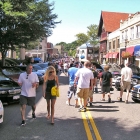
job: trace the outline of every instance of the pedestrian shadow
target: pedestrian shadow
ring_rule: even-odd
[[[87,108],[118,108],[118,106],[108,106],[96,105],[98,106],[94,105]]]
[[[110,110],[108,109],[92,109],[94,108],[91,109],[90,107],[89,111],[104,112],[116,112],[120,110],[117,109]]]

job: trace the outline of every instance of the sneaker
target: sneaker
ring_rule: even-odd
[[[85,107],[80,107],[78,110],[78,112],[81,112],[84,108]]]
[[[111,103],[111,98],[108,98],[108,103]]]
[[[118,97],[118,99],[117,97],[118,101],[122,102],[122,98]]]
[[[125,100],[125,103],[128,104],[128,100]]]
[[[104,97],[103,99],[102,97],[101,101],[105,101]]]
[[[21,124],[21,126],[25,126],[26,123],[24,119]]]
[[[32,118],[35,119],[36,119],[36,117],[35,113],[32,113]]]
[[[84,107],[83,112],[86,112],[86,108],[85,109]]]
[[[70,105],[70,104],[67,100],[66,103],[69,107]]]

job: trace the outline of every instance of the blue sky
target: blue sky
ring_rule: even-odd
[[[87,27],[91,25],[92,24],[96,24],[98,25],[99,23],[101,12],[102,11],[118,12],[131,13],[135,13],[139,11],[140,11],[140,0],[49,0],[49,3],[54,2],[55,2],[54,7],[54,11],[52,12],[58,15],[58,19],[55,21],[59,21],[62,20],[62,22],[61,24],[57,24],[56,28],[53,29],[53,35],[48,38],[48,42],[52,42],[55,46],[55,44],[64,41],[62,42],[70,43],[76,40],[76,39],[75,35],[79,33],[85,33],[85,35],[87,31]]]

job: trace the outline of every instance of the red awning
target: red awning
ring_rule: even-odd
[[[106,58],[109,58],[109,53],[107,53],[106,56]]]
[[[118,52],[114,52],[112,56],[112,58],[118,58],[118,54],[120,54]]]
[[[131,47],[127,48],[126,47],[126,52],[129,52],[131,56],[133,56],[134,50],[134,46]]]
[[[107,58],[112,58],[112,53],[109,53],[109,57]]]
[[[132,57],[134,52],[134,47],[128,47],[130,48],[126,48],[126,51],[122,51],[122,54],[121,55],[123,58]]]

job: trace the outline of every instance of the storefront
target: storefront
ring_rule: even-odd
[[[130,62],[128,63],[134,63],[135,58],[134,57],[134,46],[130,46],[132,47],[126,48],[123,52],[122,50],[121,55],[120,59],[122,56],[123,60],[122,58],[121,61],[126,59]]]
[[[111,52],[106,54],[106,58],[108,58],[108,63],[118,63],[119,59],[119,53],[117,52]]]
[[[140,45],[136,45],[134,48],[134,52],[135,60],[135,64],[140,67]]]

